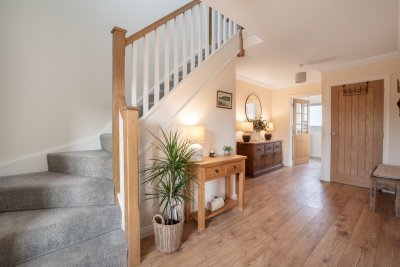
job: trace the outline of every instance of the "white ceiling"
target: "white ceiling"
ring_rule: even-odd
[[[306,64],[302,69],[307,72],[307,83],[313,83],[320,82],[320,71],[328,70],[383,57],[389,57],[398,56],[398,14],[399,7],[397,0],[254,0],[203,0],[207,4],[213,6],[245,28],[249,32],[253,33],[264,41],[259,44],[246,49],[246,56],[238,61],[237,68],[237,74],[239,78],[263,84],[271,88],[289,87],[294,85],[294,75],[299,69],[299,64]]]

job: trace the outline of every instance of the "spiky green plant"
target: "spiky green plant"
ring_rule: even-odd
[[[195,153],[188,139],[184,138],[180,138],[180,132],[176,131],[167,133],[161,129],[162,135],[159,137],[150,132],[158,142],[157,149],[160,153],[158,157],[151,159],[152,163],[146,166],[140,171],[144,176],[144,183],[153,185],[153,192],[146,194],[148,199],[157,199],[159,208],[170,220],[171,223],[174,218],[174,214],[177,205],[183,205],[184,201],[192,201],[192,192],[187,190],[188,185],[192,180],[196,180],[195,176],[189,172],[189,167],[192,157]]]

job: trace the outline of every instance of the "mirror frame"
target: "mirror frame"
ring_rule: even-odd
[[[258,96],[254,94],[249,94],[247,98],[246,97],[245,108],[245,113],[247,121],[252,121],[248,118],[247,111],[247,104],[248,100],[251,96],[255,96],[257,99],[259,103],[260,111],[260,116],[262,116],[262,107],[261,102]]]

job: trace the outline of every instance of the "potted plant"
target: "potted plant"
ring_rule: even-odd
[[[175,251],[180,247],[184,220],[183,215],[178,213],[179,207],[183,210],[184,201],[192,201],[191,191],[186,190],[191,181],[197,178],[189,172],[190,163],[195,151],[191,148],[189,140],[180,138],[180,134],[178,131],[166,133],[161,129],[161,137],[156,136],[155,134],[151,133],[158,143],[157,149],[160,153],[158,157],[151,159],[151,164],[145,166],[141,171],[144,176],[144,183],[153,185],[153,193],[147,193],[147,199],[156,199],[158,208],[162,215],[156,214],[153,219],[153,223],[156,247],[160,252],[169,253]]]
[[[259,132],[265,129],[267,125],[267,120],[263,119],[261,118],[263,117],[258,117],[260,118],[257,118],[253,120],[250,121],[253,123],[253,129],[257,132]]]
[[[232,150],[232,147],[230,146],[225,146],[223,147],[224,155],[230,155]]]

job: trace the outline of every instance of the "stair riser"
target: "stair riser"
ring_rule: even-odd
[[[68,156],[61,154],[48,154],[47,158],[49,171],[54,171],[83,176],[97,178],[107,178],[111,179],[112,175],[112,161],[111,157],[107,158],[87,158],[75,156]]]
[[[6,234],[3,232],[0,237],[0,266],[12,266],[61,249],[120,228],[121,222],[121,214],[119,209],[113,205],[105,206],[83,208],[29,211],[11,212],[0,213],[0,225],[11,228]]]
[[[110,134],[104,134],[100,136],[100,141],[102,150],[104,150],[110,153],[112,153],[112,135]]]
[[[66,266],[91,266],[95,267],[102,266],[127,266],[127,246],[124,233],[122,230],[117,230],[78,244],[66,248],[50,254],[40,257],[17,266],[22,267],[43,267]]]

